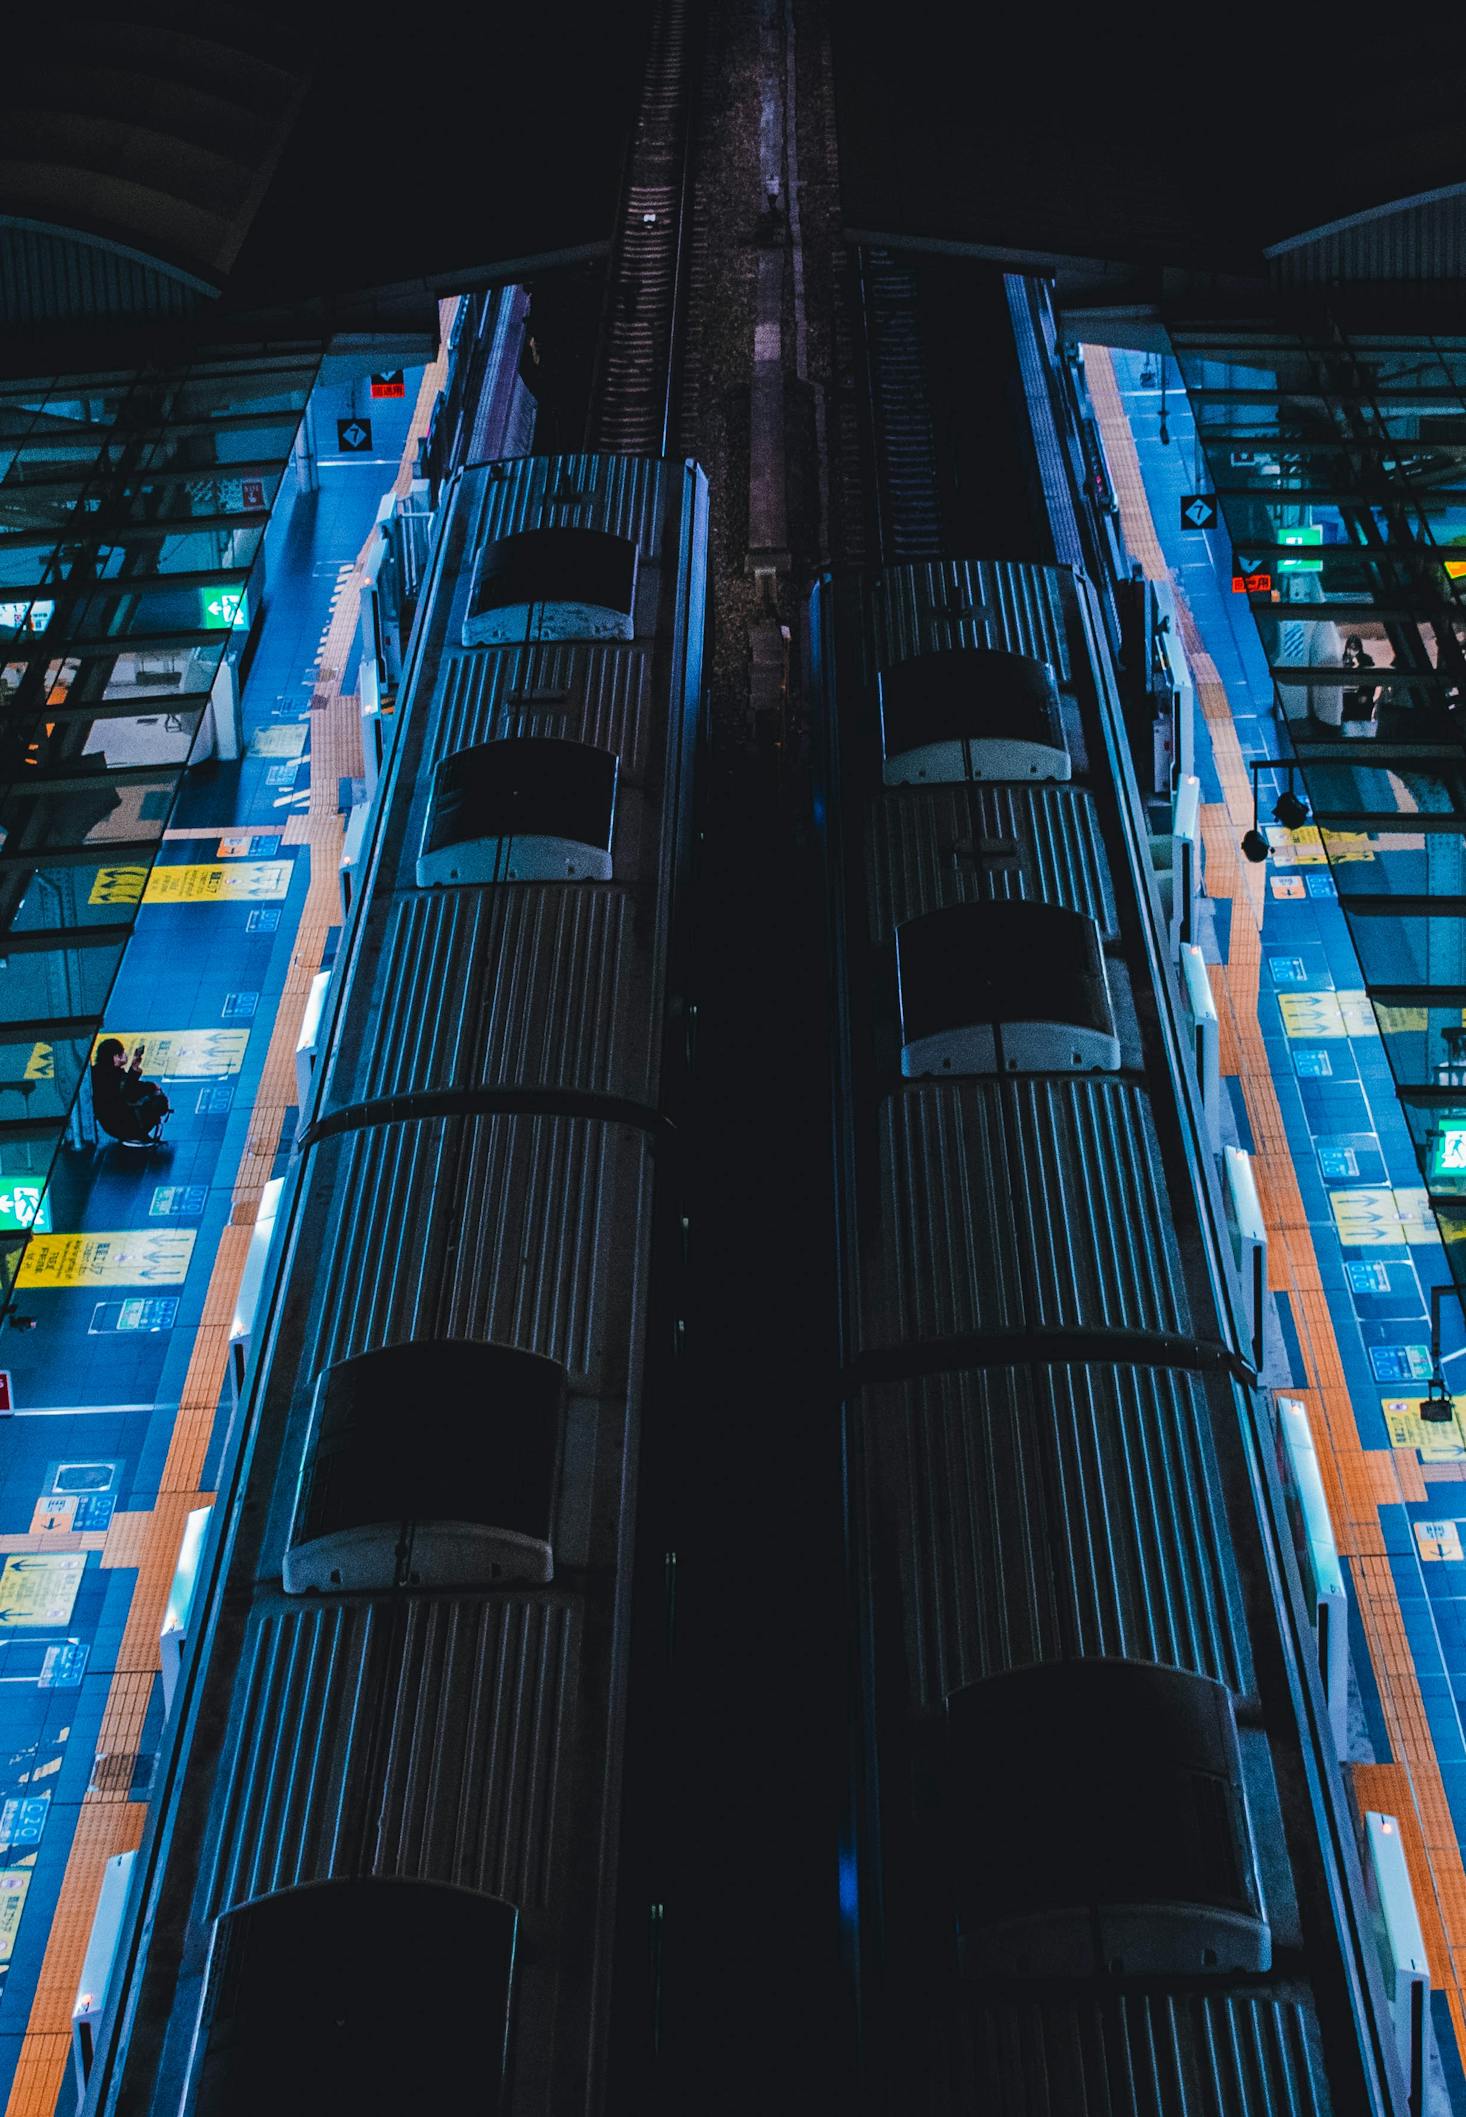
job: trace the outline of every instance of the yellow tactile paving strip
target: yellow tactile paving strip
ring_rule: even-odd
[[[1461,2050],[1466,2054],[1466,1877],[1377,1514],[1380,1505],[1423,1501],[1441,1466],[1421,1466],[1412,1449],[1363,1449],[1257,1016],[1265,869],[1241,858],[1238,837],[1252,822],[1251,788],[1223,687],[1203,647],[1178,582],[1172,580],[1187,650],[1223,787],[1224,801],[1201,807],[1207,894],[1233,898],[1228,964],[1210,967],[1219,1016],[1222,1072],[1239,1075],[1255,1145],[1254,1170],[1269,1237],[1269,1281],[1290,1296],[1309,1386],[1289,1393],[1307,1403],[1338,1547],[1349,1561],[1394,1763],[1349,1766],[1359,1806],[1386,1810],[1399,1818],[1434,1985],[1445,1990]],[[1149,578],[1169,579],[1107,351],[1088,349],[1085,369],[1119,503],[1126,544]],[[1450,1473],[1466,1476],[1466,1465],[1450,1465]]]
[[[227,1369],[229,1340],[251,1228],[281,1142],[285,1114],[296,1098],[295,1053],[306,1001],[322,960],[328,929],[340,916],[338,873],[345,821],[338,811],[338,780],[362,775],[358,699],[338,689],[359,620],[360,595],[371,539],[341,583],[325,638],[311,713],[311,777],[308,806],[283,825],[282,843],[309,846],[308,891],[234,1186],[234,1212],[219,1244],[154,1508],[115,1516],[105,1536],[37,1532],[0,1538],[0,1551],[100,1549],[102,1566],[136,1569],[137,1577],[97,1742],[97,1764],[80,1812],[5,2117],[52,2117],[70,2057],[72,2012],[106,1860],[141,1842],[146,1806],[127,1798],[130,1770],[119,1765],[136,1754],[154,1677],[160,1667],[159,1640],[186,1516],[213,1496],[197,1489]],[[410,489],[417,449],[446,376],[445,355],[424,372],[394,491],[401,497]],[[222,838],[230,830],[194,827],[165,833],[170,838]],[[440,337],[445,346],[455,304],[445,303]],[[108,1758],[120,1760],[115,1775],[104,1768]]]

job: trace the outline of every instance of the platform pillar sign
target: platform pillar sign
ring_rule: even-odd
[[[354,415],[336,422],[339,449],[344,454],[358,453],[369,454],[372,448],[372,425],[371,420]]]
[[[1214,497],[1206,494],[1189,494],[1182,497],[1180,505],[1180,528],[1184,532],[1209,530],[1216,527],[1218,522],[1218,507]]]
[[[373,399],[402,399],[405,395],[404,371],[398,370],[371,375],[370,394]]]

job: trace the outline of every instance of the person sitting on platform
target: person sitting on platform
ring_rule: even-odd
[[[106,1037],[98,1046],[91,1069],[93,1103],[98,1125],[115,1139],[127,1144],[148,1144],[159,1138],[162,1121],[171,1113],[171,1103],[157,1083],[141,1077],[144,1046],[138,1045],[128,1065],[121,1040]]]

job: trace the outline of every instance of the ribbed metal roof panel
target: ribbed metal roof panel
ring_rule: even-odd
[[[1115,906],[1093,798],[1084,788],[968,785],[892,790],[873,808],[866,850],[873,939],[887,940],[898,923],[942,906],[964,902],[1023,900],[1063,905],[1095,919],[1107,940],[1116,937]],[[1018,866],[1009,871],[956,852],[980,839],[1013,841],[1018,852]]]
[[[1100,2000],[1060,1996],[955,2002],[948,2037],[920,2106],[941,2117],[972,2117],[979,2111],[1004,2117],[1326,2117],[1333,2107],[1324,2072],[1317,2021],[1309,1997],[1237,1992],[1116,1992]]]
[[[895,1344],[983,1331],[1097,1329],[1185,1332],[1188,1310],[1149,1098],[1132,1083],[1081,1078],[924,1083],[887,1098],[880,1114],[880,1156],[885,1237],[870,1247],[867,1342]]]
[[[572,888],[507,887],[416,892],[392,901],[371,987],[371,1033],[340,1054],[333,1066],[326,1108],[405,1092],[504,1086],[577,1090],[649,1102],[654,1097],[659,1026],[650,990],[649,940],[632,896],[615,885]]]
[[[632,539],[646,564],[662,559],[666,510],[678,503],[685,468],[674,460],[582,454],[535,458],[514,466],[514,476],[474,472],[481,479],[478,510],[469,547],[474,556],[485,544],[534,528],[561,526],[592,528]]]
[[[96,0],[80,0],[65,11],[11,10],[7,22],[8,119],[0,149],[1,186],[8,212],[63,233],[74,230],[207,279],[221,279],[233,262],[292,124],[309,75],[317,33],[307,20],[283,36],[279,24],[249,6],[189,5],[183,0],[151,0],[147,8],[103,6]]]
[[[1006,1368],[940,1376],[863,1393],[858,1413],[873,1543],[898,1555],[913,1697],[928,1708],[961,1687],[1012,1668],[1080,1656],[1112,1656],[1192,1669],[1244,1694],[1252,1689],[1251,1665],[1211,1436],[1206,1387],[1185,1371],[1079,1365]]]
[[[881,574],[874,600],[875,632],[880,668],[924,652],[957,647],[992,647],[1030,655],[1051,665],[1061,685],[1070,680],[1071,668],[1062,597],[1068,576],[1056,570],[1031,564],[943,560],[889,569]]]
[[[564,643],[502,650],[449,654],[443,664],[430,755],[437,758],[477,743],[518,735],[570,738],[617,752],[623,772],[637,779],[645,772],[653,704],[650,659],[644,647],[627,645],[616,650]]]
[[[585,1646],[583,1615],[570,1600],[413,1600],[394,1605],[304,1602],[297,1612],[264,1614],[251,1631],[213,1842],[218,1851],[203,1899],[209,1916],[260,1893],[355,1872],[440,1880],[502,1896],[524,1908],[545,1904],[553,1893],[557,1783],[570,1773]]]
[[[195,285],[130,255],[84,239],[12,225],[0,230],[0,314],[11,328],[80,317],[112,317],[134,319],[181,315],[197,307],[204,297]]]
[[[1458,192],[1450,196],[1425,200],[1410,206],[1370,214],[1273,250],[1268,259],[1269,276],[1274,284],[1325,284],[1343,281],[1433,281],[1466,279],[1466,199]]]
[[[305,1335],[314,1372],[366,1349],[416,1338],[468,1338],[516,1346],[560,1361],[574,1384],[610,1396],[628,1388],[628,1351],[641,1343],[640,1274],[650,1216],[652,1157],[645,1137],[620,1126],[567,1118],[492,1117],[419,1120],[355,1131],[314,1151],[339,1158],[322,1213],[321,1245],[314,1281],[315,1311]]]

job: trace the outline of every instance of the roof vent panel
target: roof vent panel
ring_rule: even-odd
[[[513,882],[610,880],[618,762],[614,752],[560,737],[514,736],[453,752],[437,766],[417,874],[419,886]]]
[[[1116,1660],[1094,1659],[1010,1671],[959,1692],[948,1700],[952,1835],[964,1969],[971,1973],[1034,1976],[1253,1974],[1270,1968],[1272,1943],[1259,1901],[1231,1695],[1223,1685],[1194,1673]]]
[[[1118,1071],[1121,1057],[1098,928],[1092,919],[1061,906],[1013,900],[949,905],[900,924],[896,932],[903,1075],[908,1078],[1003,1072]]]
[[[337,1363],[318,1377],[315,1399],[315,1443],[302,1484],[282,1575],[285,1592],[370,1592],[412,1587],[485,1587],[516,1582],[546,1583],[554,1577],[551,1526],[565,1397],[565,1376],[556,1362],[507,1346],[459,1341],[420,1341],[386,1347]]]
[[[395,1877],[320,1882],[254,1899],[221,1916],[215,1926],[208,1977],[197,2117],[257,2117],[266,2110],[290,2117],[325,2111],[470,2110],[492,2117],[506,2106],[505,2071],[518,1919],[515,1905],[462,1888]]]
[[[568,526],[530,529],[489,543],[478,558],[463,636],[464,646],[504,645],[553,640],[632,641],[638,552],[632,540],[604,531]]]
[[[1006,649],[945,649],[902,661],[881,672],[879,680],[885,784],[946,783],[974,780],[1069,780],[1071,767],[1054,670],[1045,662]]]

